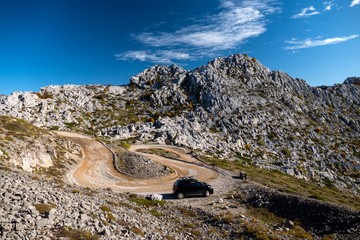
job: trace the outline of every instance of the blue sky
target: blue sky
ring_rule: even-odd
[[[205,64],[213,58],[227,56],[233,53],[245,53],[257,59],[272,70],[280,70],[305,80],[312,86],[339,84],[348,76],[360,76],[360,0],[287,0],[184,0],[180,1],[158,0],[147,1],[143,0],[122,1],[115,0],[1,0],[0,8],[0,94],[8,94],[14,91],[38,91],[40,87],[48,85],[77,84],[110,84],[114,85],[127,84],[130,77],[155,64],[166,65],[175,63],[189,70]]]

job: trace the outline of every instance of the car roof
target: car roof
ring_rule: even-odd
[[[191,176],[189,177],[183,177],[178,179],[177,181],[197,181],[199,180],[195,179]]]

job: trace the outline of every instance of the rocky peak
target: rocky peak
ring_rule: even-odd
[[[360,77],[351,77],[347,78],[344,82],[344,84],[352,84],[360,86]]]
[[[176,83],[185,76],[186,70],[176,65],[166,66],[161,66],[157,65],[143,71],[130,79],[130,84],[135,86],[141,89],[147,89],[155,87],[155,88],[159,88],[164,85],[167,85],[172,82]]]

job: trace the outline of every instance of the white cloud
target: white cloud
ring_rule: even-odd
[[[338,37],[323,39],[313,39],[309,38],[304,40],[293,39],[290,41],[285,42],[291,46],[284,47],[286,48],[284,49],[290,50],[294,50],[308,48],[333,44],[337,44],[343,42],[359,37],[359,35],[352,35],[348,36]]]
[[[352,7],[356,5],[359,5],[360,4],[360,0],[352,0],[350,7]]]
[[[113,55],[115,56],[117,60],[131,60],[144,61],[161,63],[166,64],[171,64],[174,62],[171,60],[186,60],[190,59],[190,55],[186,53],[179,52],[168,50],[160,50],[156,51],[129,51],[122,53]]]
[[[138,34],[133,34],[132,38],[136,40],[141,44],[153,50],[141,51],[131,51],[121,54],[118,60],[136,59],[142,61],[146,61],[157,62],[159,58],[163,63],[170,62],[174,60],[181,60],[186,58],[175,58],[179,56],[166,56],[158,50],[175,50],[181,48],[182,51],[187,52],[187,59],[195,59],[205,55],[209,56],[218,51],[233,49],[250,38],[258,36],[266,31],[267,15],[279,10],[273,6],[274,0],[220,0],[220,13],[196,19],[193,24],[179,28],[178,30],[171,32],[146,32]]]
[[[316,10],[313,6],[309,6],[311,7],[304,8],[300,11],[302,12],[296,14],[291,17],[295,19],[299,18],[303,18],[308,17],[314,15],[320,14],[320,12]]]
[[[324,7],[325,6],[324,10],[327,11],[333,10],[332,9],[332,8],[334,5],[334,1],[326,1],[328,2],[323,2]]]
[[[134,36],[138,41],[149,46],[157,47],[184,46],[210,48],[218,50],[223,49],[230,49],[241,43],[248,38],[258,36],[266,31],[265,24],[262,13],[259,10],[248,7],[244,7],[240,8],[236,8],[226,11],[220,13],[209,20],[212,23],[201,25],[202,24],[188,26],[180,29],[174,32],[166,33],[144,33]]]

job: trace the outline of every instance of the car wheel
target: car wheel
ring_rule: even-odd
[[[205,197],[209,197],[210,193],[208,190],[206,190],[203,195]]]
[[[182,193],[178,193],[177,196],[178,199],[182,199],[186,196]]]

